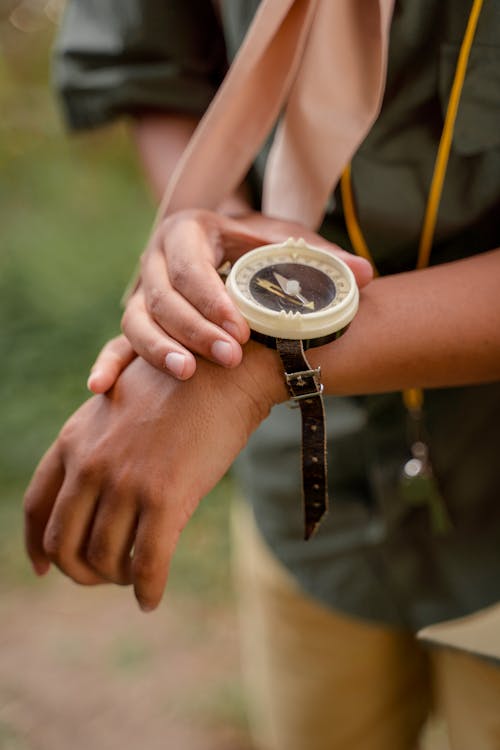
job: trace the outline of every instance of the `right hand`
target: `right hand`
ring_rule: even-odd
[[[312,244],[337,254],[348,264],[355,275],[359,288],[365,285],[372,279],[372,269],[368,262],[344,251],[300,224],[268,218],[254,211],[237,219],[204,210],[189,210],[176,213],[163,220],[153,234],[141,260],[141,283],[128,301],[122,321],[124,334],[105,345],[92,369],[88,384],[94,393],[103,393],[111,387],[120,373],[137,353],[155,367],[181,380],[189,379],[196,370],[195,354],[227,368],[235,367],[241,362],[242,348],[250,333],[248,325],[227,294],[216,269],[226,260],[233,261],[246,252],[261,245],[284,241],[290,236],[301,237]]]
[[[35,571],[42,576],[53,563],[74,580],[87,586],[110,581],[120,584],[133,584],[137,600],[143,609],[150,610],[158,605],[166,583],[170,562],[180,533],[200,501],[217,483],[274,404],[286,399],[287,395],[277,354],[254,342],[249,342],[242,365],[232,370],[223,370],[206,361],[200,362],[195,377],[185,383],[159,373],[139,357],[127,368],[109,393],[88,399],[70,418],[36,470],[25,497],[25,533],[27,550]]]

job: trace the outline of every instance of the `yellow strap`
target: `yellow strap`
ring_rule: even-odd
[[[456,118],[471,49],[482,5],[483,0],[474,0],[461,46],[458,59],[453,83],[447,108],[443,130],[438,150],[420,239],[417,266],[418,270],[428,266],[431,252],[437,217],[451,146]]]
[[[340,185],[342,202],[345,220],[350,241],[356,255],[360,256],[368,260],[371,264],[374,270],[375,275],[378,275],[374,260],[365,240],[357,218],[352,188],[351,173],[351,167],[349,163],[345,168],[341,176]]]
[[[419,245],[416,269],[428,267],[437,217],[453,136],[455,122],[473,40],[482,6],[484,0],[473,0],[472,6],[459,54],[442,133],[436,158],[431,185],[427,202]],[[341,176],[340,185],[347,230],[355,253],[369,260],[376,271],[374,260],[365,240],[356,215],[351,178],[351,168],[348,164]]]
[[[438,149],[420,237],[416,269],[426,268],[429,264],[438,213],[451,147],[457,113],[472,45],[483,0],[473,0],[465,33],[461,46],[449,99],[442,133]],[[341,194],[346,225],[350,240],[355,253],[371,262],[375,274],[379,275],[373,257],[364,238],[356,213],[352,185],[350,164],[348,164],[342,174],[340,182]],[[424,400],[422,388],[411,388],[403,391],[403,401],[408,410],[421,410]]]

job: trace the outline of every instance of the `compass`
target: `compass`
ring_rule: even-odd
[[[285,243],[262,246],[241,257],[234,265],[226,282],[228,293],[247,320],[252,331],[267,337],[305,340],[308,346],[317,346],[333,338],[346,328],[353,318],[358,308],[359,294],[353,273],[347,265],[332,253],[307,245],[304,240],[288,239]]]
[[[332,253],[310,246],[303,240],[290,238],[286,242],[259,247],[242,256],[231,269],[226,281],[228,293],[249,324],[253,338],[278,351],[284,368],[284,375],[292,401],[300,407],[302,422],[302,491],[304,503],[304,538],[309,539],[317,528],[328,507],[325,417],[322,396],[323,389],[320,367],[312,369],[304,353],[304,349],[325,344],[338,337],[345,331],[358,309],[359,295],[354,276],[349,267]]]

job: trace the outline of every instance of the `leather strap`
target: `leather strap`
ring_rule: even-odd
[[[311,339],[302,339],[303,348],[304,350],[325,345],[338,338],[347,330],[348,326],[347,326],[333,333]],[[277,349],[276,337],[268,335],[252,330],[251,333],[251,338],[256,341],[263,344],[267,347],[273,349]]]
[[[317,528],[328,507],[325,415],[322,394],[323,387],[320,380],[320,368],[312,369],[304,354],[303,341],[276,338],[276,347],[280,355],[285,371],[285,377],[291,397],[301,410],[302,432],[302,482],[304,509],[304,539],[309,539]]]

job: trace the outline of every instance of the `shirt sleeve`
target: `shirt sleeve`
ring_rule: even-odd
[[[135,114],[141,111],[173,111],[188,114],[201,115],[207,107],[222,79],[226,66],[226,54],[222,31],[210,0],[90,0],[69,0],[54,50],[53,63],[53,81],[62,103],[63,113],[68,126],[73,129],[90,128],[109,122],[125,114]]]

